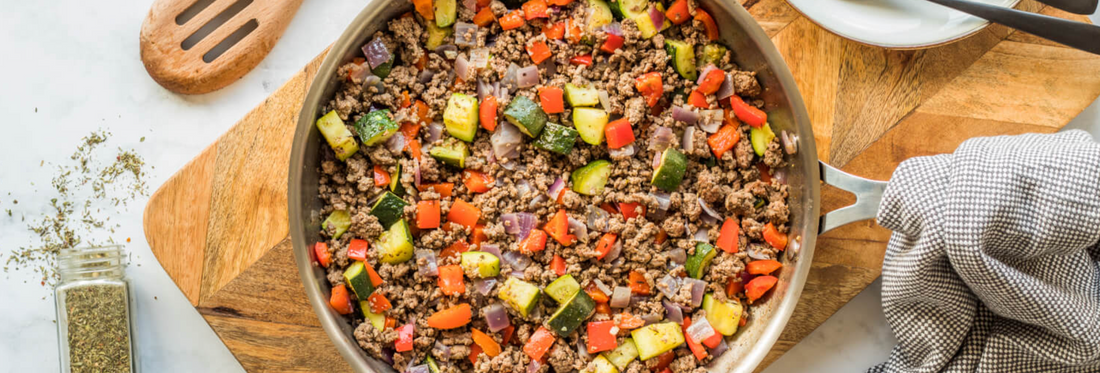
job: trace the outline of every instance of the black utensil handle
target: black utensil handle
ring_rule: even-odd
[[[1040,2],[1065,11],[1082,15],[1091,15],[1097,10],[1098,0],[1037,0]]]
[[[927,0],[932,2],[964,12],[1056,42],[1091,53],[1100,54],[1100,26],[1032,13],[965,0]]]

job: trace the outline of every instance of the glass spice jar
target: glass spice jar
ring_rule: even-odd
[[[61,369],[61,373],[106,372],[134,373],[133,333],[131,324],[132,304],[128,281],[125,277],[123,255],[120,246],[113,246],[64,249],[59,253],[58,270],[61,280],[55,288]]]

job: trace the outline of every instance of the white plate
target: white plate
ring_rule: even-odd
[[[923,0],[787,0],[791,5],[804,15],[827,30],[846,38],[862,43],[889,48],[908,49],[929,47],[960,39],[981,30],[988,25],[988,21]],[[977,0],[985,3],[1008,7],[1014,6],[1021,0]]]

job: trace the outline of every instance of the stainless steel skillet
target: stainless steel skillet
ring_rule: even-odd
[[[751,372],[764,358],[783,330],[795,308],[809,272],[817,234],[850,222],[874,217],[885,183],[871,181],[846,174],[818,160],[811,124],[801,96],[787,65],[765,33],[747,11],[734,1],[700,0],[720,26],[722,39],[735,53],[735,60],[742,69],[756,71],[762,85],[770,123],[776,131],[785,130],[798,135],[798,153],[792,157],[788,180],[791,187],[791,236],[800,248],[786,251],[791,263],[782,273],[770,299],[751,308],[752,321],[730,340],[730,351],[714,362],[710,369],[714,372]],[[324,271],[312,264],[307,246],[318,240],[322,203],[318,196],[320,149],[324,142],[314,124],[323,104],[334,95],[338,85],[335,79],[337,67],[362,53],[359,49],[373,33],[384,27],[387,21],[413,9],[410,2],[377,0],[368,4],[331,48],[305,98],[296,129],[290,161],[288,188],[290,229],[297,263],[306,293],[324,329],[346,361],[356,372],[391,372],[392,368],[366,355],[354,341],[351,323],[328,307],[328,288]],[[857,194],[857,204],[821,216],[820,211],[820,180]]]

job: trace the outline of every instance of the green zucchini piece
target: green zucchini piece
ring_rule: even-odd
[[[656,35],[659,31],[653,23],[652,19],[649,15],[647,11],[643,11],[642,13],[632,17],[642,37],[646,39],[649,39]]]
[[[522,317],[527,317],[537,304],[540,291],[537,286],[514,277],[509,277],[499,291],[498,298],[514,310],[520,313]]]
[[[460,264],[467,276],[475,278],[485,278],[496,277],[500,272],[500,259],[491,253],[478,251],[469,251],[461,254]]]
[[[525,96],[517,95],[509,104],[504,112],[505,118],[522,132],[532,138],[537,138],[540,134],[548,120],[548,116],[538,104]]]
[[[358,143],[355,141],[354,136],[347,128],[334,109],[316,121],[316,125],[323,136],[336,155],[337,159],[344,161],[356,153],[359,148]]]
[[[701,279],[706,272],[706,269],[717,254],[717,252],[710,243],[697,242],[694,254],[687,259],[684,265],[689,276],[696,279]]]
[[[611,11],[616,20],[631,19],[640,14],[646,13],[649,5],[648,0],[610,0],[608,3]]]
[[[435,159],[445,164],[460,168],[464,168],[464,161],[469,155],[469,151],[466,143],[457,140],[449,139],[442,145],[432,147],[429,153]]]
[[[743,308],[740,302],[735,300],[724,302],[719,301],[709,293],[704,296],[702,307],[706,314],[706,319],[716,331],[725,336],[729,336],[736,333],[743,312]]]
[[[603,355],[598,355],[592,362],[589,366],[593,368],[591,369],[586,368],[583,372],[586,373],[619,373],[619,369]]]
[[[668,148],[662,155],[660,163],[653,176],[651,183],[659,188],[668,192],[673,192],[679,187],[683,180],[683,177],[687,167],[687,158],[680,151],[673,148]]]
[[[397,163],[397,166],[395,170],[391,175],[391,179],[389,187],[390,191],[394,194],[400,197],[405,197],[406,191],[403,185],[400,180],[402,173],[402,167],[400,163]]]
[[[382,109],[373,111],[363,116],[355,123],[355,127],[359,135],[361,142],[366,146],[372,146],[384,142],[397,133],[399,126],[391,117],[390,109]]]
[[[370,213],[377,218],[380,224],[387,229],[393,224],[401,219],[404,215],[404,208],[409,204],[392,192],[385,192],[373,205]]]
[[[560,304],[559,307],[551,317],[547,323],[550,329],[563,337],[567,336],[578,328],[594,313],[596,304],[584,291],[578,291],[565,302]]]
[[[666,39],[665,44],[666,50],[672,60],[673,67],[683,78],[693,82],[697,80],[697,69],[695,61],[695,56],[694,47],[690,44],[686,42],[678,40]]]
[[[577,292],[581,289],[580,284],[575,280],[573,276],[566,274],[558,278],[546,286],[544,290],[545,293],[560,304],[567,301]]]
[[[606,160],[597,160],[589,163],[583,167],[573,171],[571,175],[572,190],[577,193],[590,196],[602,194],[608,179],[611,174],[611,163]]]
[[[394,62],[395,57],[391,54],[390,59],[386,62],[378,66],[371,70],[372,74],[379,77],[379,78],[384,79],[389,75],[392,70]]]
[[[564,88],[564,92],[566,100],[572,107],[590,107],[600,105],[599,94],[595,88],[585,88],[577,86],[571,83],[567,83]]]
[[[406,221],[402,219],[393,224],[388,230],[380,235],[378,244],[376,245],[380,263],[399,264],[407,261],[412,258],[414,249],[412,242],[412,238],[409,227]]]
[[[435,22],[438,27],[447,27],[455,23],[457,8],[457,0],[434,0],[433,5],[435,18]]]
[[[639,358],[644,361],[662,354],[675,348],[684,343],[684,338],[681,326],[674,322],[666,322],[648,325],[632,331],[631,335],[638,350]]]
[[[711,64],[718,66],[724,56],[727,52],[727,48],[721,44],[711,43],[704,46],[702,55],[696,66],[701,68]]]
[[[578,131],[581,138],[587,143],[594,145],[598,145],[602,143],[604,139],[605,128],[609,120],[609,116],[607,112],[601,109],[583,107],[573,108],[573,119],[574,125]]]
[[[477,99],[472,96],[460,93],[453,93],[449,99],[443,115],[444,119],[444,123],[448,133],[454,137],[467,142],[473,142],[477,132],[479,112]]]
[[[345,282],[359,300],[366,300],[372,294],[375,289],[369,277],[368,273],[365,269],[364,263],[359,261],[354,261],[344,272],[343,276]]]
[[[758,197],[757,197],[754,203],[754,208],[758,209],[763,207],[766,203],[766,200],[762,198]]]
[[[441,373],[441,369],[440,368],[431,355],[427,355],[425,359],[425,364],[427,364],[431,373]]]
[[[351,218],[349,213],[345,210],[335,210],[322,222],[321,226],[323,230],[327,230],[328,227],[334,227],[334,232],[331,238],[336,239],[341,237],[343,233],[347,231],[351,224]]]
[[[588,0],[588,4],[589,8],[586,29],[586,33],[593,34],[600,28],[611,23],[614,19],[612,12],[607,2],[600,0]]]
[[[624,342],[611,351],[606,355],[607,359],[619,369],[621,370],[626,369],[630,362],[631,362],[639,356],[638,348],[636,346],[632,338],[626,338]]]
[[[428,35],[428,39],[425,46],[429,50],[434,50],[445,43],[445,40],[453,34],[453,27],[438,27],[435,22],[430,20],[426,22],[426,27]]]
[[[768,123],[766,123],[759,128],[752,128],[750,132],[750,138],[755,154],[762,157],[766,151],[768,146],[776,136]]]
[[[364,316],[371,324],[375,328],[380,331],[385,329],[385,316],[381,314],[377,314],[370,311],[370,303],[366,300],[362,300],[359,302],[361,311]]]
[[[568,155],[574,147],[575,141],[578,133],[575,129],[553,123],[547,123],[538,139],[533,143],[536,147],[564,155]]]

